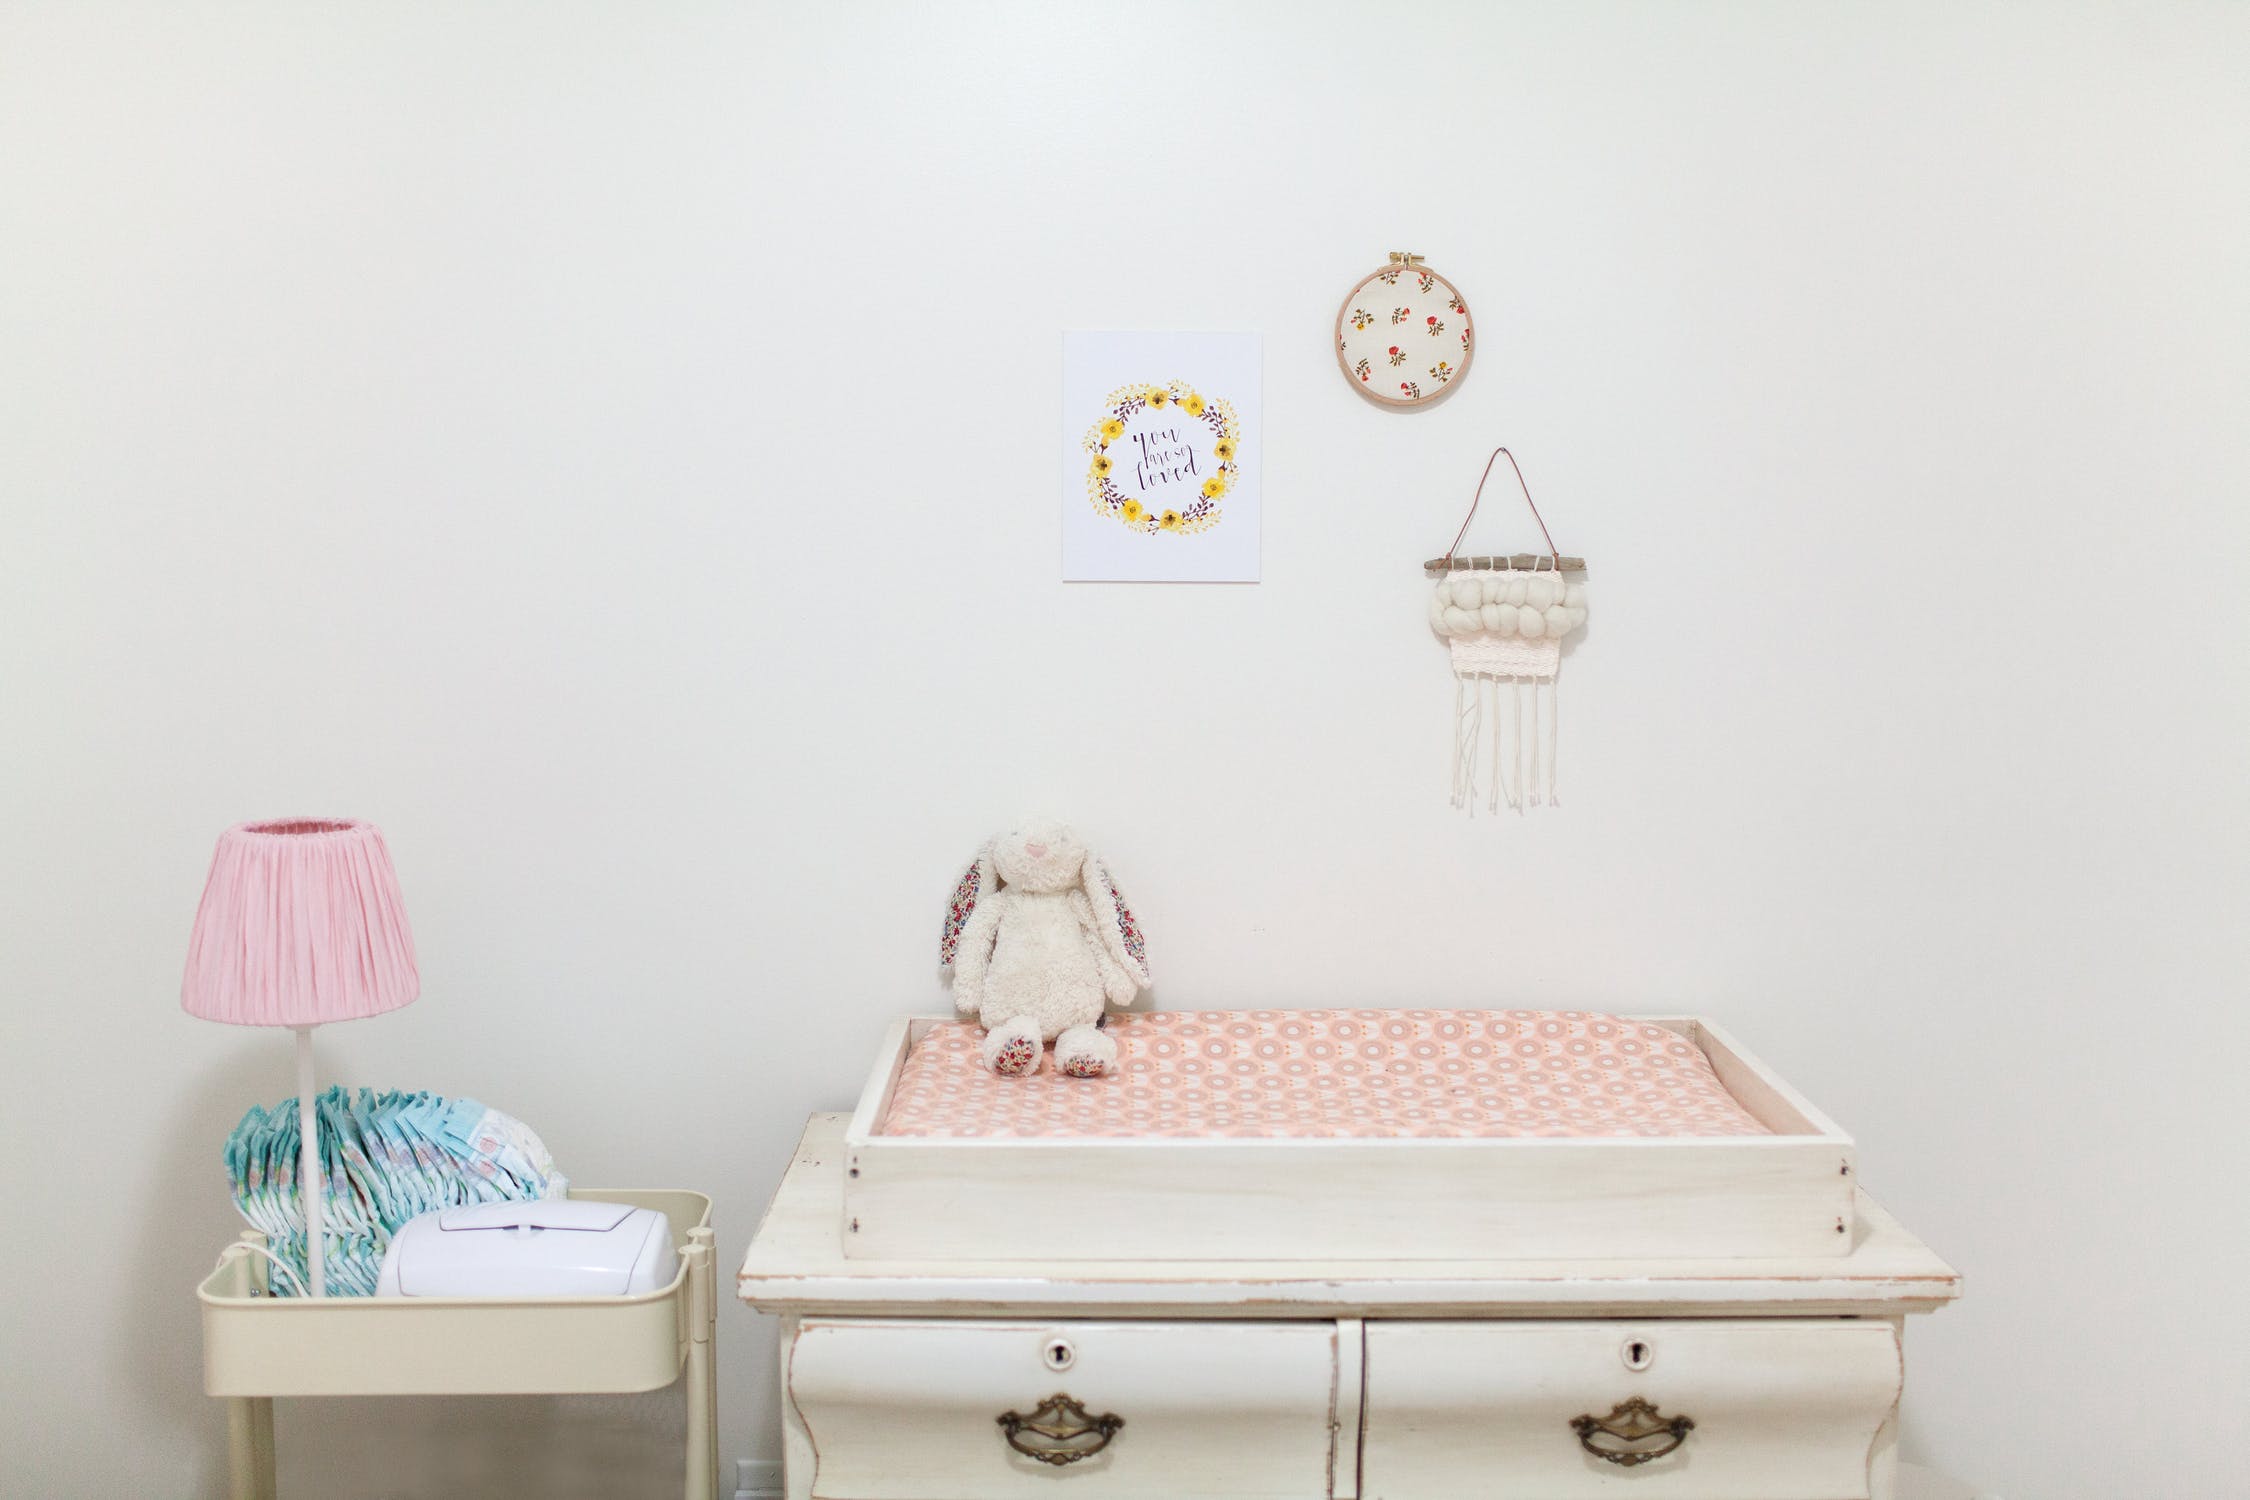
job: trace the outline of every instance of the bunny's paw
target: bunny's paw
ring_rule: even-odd
[[[1115,1039],[1091,1025],[1071,1027],[1056,1039],[1057,1070],[1070,1077],[1084,1079],[1100,1077],[1110,1071],[1118,1055]]]
[[[1037,1070],[1042,1046],[1042,1037],[1036,1023],[1020,1019],[988,1033],[982,1047],[984,1062],[993,1072],[1002,1076],[1023,1076]]]

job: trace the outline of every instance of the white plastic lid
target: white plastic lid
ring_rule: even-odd
[[[492,1203],[441,1210],[438,1227],[445,1232],[531,1228],[603,1233],[613,1230],[634,1211],[630,1205],[593,1200],[543,1199]]]

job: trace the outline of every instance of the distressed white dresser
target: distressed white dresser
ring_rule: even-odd
[[[1894,1500],[1905,1319],[1958,1297],[1958,1276],[1862,1192],[1847,1253],[1786,1258],[1674,1261],[1323,1261],[1316,1241],[1294,1260],[1206,1262],[893,1261],[844,1254],[845,1116],[816,1114],[748,1252],[738,1286],[746,1304],[778,1316],[789,1500],[1471,1500],[1640,1496],[1650,1500]]]

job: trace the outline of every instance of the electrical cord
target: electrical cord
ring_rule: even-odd
[[[237,1240],[234,1245],[264,1256],[274,1267],[286,1275],[296,1288],[296,1295],[301,1298],[309,1296],[306,1282],[296,1269],[280,1257],[267,1246],[248,1240]],[[225,1263],[226,1255],[224,1251],[213,1269]]]

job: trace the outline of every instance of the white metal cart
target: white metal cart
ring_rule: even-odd
[[[714,1242],[708,1195],[680,1189],[582,1190],[569,1196],[648,1208],[667,1214],[677,1242],[681,1267],[668,1287],[638,1296],[519,1299],[332,1297],[318,1300],[268,1296],[264,1235],[245,1231],[196,1290],[202,1309],[206,1392],[229,1401],[232,1500],[277,1500],[272,1400],[284,1396],[337,1396],[634,1393],[665,1388],[686,1373],[686,1500],[715,1500],[718,1488],[714,1351]]]

